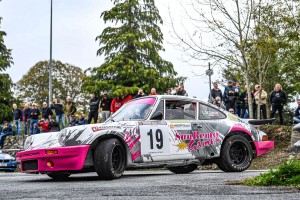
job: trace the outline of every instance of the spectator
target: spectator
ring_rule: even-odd
[[[74,115],[76,111],[76,106],[74,102],[72,100],[70,96],[69,95],[66,99],[66,112],[68,123],[70,123],[71,117],[71,115]]]
[[[90,109],[88,117],[88,123],[90,124],[92,120],[93,119],[94,119],[94,123],[97,123],[98,118],[98,114],[99,106],[100,99],[98,98],[96,93],[93,93],[89,102]]]
[[[235,114],[240,117],[241,115],[241,102],[240,97],[241,93],[240,84],[239,82],[236,82],[235,89],[235,93],[236,91],[237,96],[235,104],[235,109],[234,107],[235,111]]]
[[[60,131],[60,127],[58,123],[53,119],[50,119],[49,126],[49,132],[55,132]]]
[[[129,101],[133,99],[132,95],[128,94],[125,94],[123,98],[123,104],[124,104]]]
[[[62,121],[62,128],[65,128],[65,121],[64,108],[63,110],[64,106],[62,103],[61,104],[59,99],[53,99],[53,104],[51,104],[51,109],[54,109],[56,116],[56,121],[60,126],[60,121]]]
[[[258,105],[260,105],[260,110],[262,114],[263,118],[263,119],[267,119],[266,109],[267,97],[267,92],[263,90],[260,86],[261,85],[255,85],[255,91],[254,95],[255,99],[256,108],[258,108]],[[259,98],[261,92],[261,100],[259,104],[259,102]]]
[[[149,96],[155,95],[159,95],[156,93],[156,89],[154,88],[152,88],[150,93]]]
[[[225,88],[223,96],[226,108],[226,109],[228,112],[230,108],[234,108],[235,104],[236,101],[239,94],[237,93],[239,92],[234,90],[237,89],[233,86],[233,82],[234,81],[230,80],[229,79],[228,84]]]
[[[184,84],[182,83],[180,83],[180,85],[177,95],[185,96],[186,92],[184,89]]]
[[[3,149],[4,146],[4,142],[7,136],[12,135],[13,135],[12,126],[6,121],[4,121],[3,127],[2,131],[0,135],[0,149]]]
[[[272,106],[271,109],[271,118],[274,118],[276,112],[278,109],[280,120],[280,124],[283,125],[283,105],[286,103],[287,99],[286,93],[283,91],[281,85],[277,83],[275,86],[274,90],[271,94],[270,98],[270,102]]]
[[[42,118],[47,119],[48,119],[50,118],[48,117],[53,115],[53,113],[50,107],[48,107],[46,102],[43,102],[43,105],[41,110],[42,112]]]
[[[296,110],[295,111],[294,118],[293,119],[295,123],[300,123],[300,99],[298,99],[297,102],[298,106]]]
[[[78,125],[83,125],[88,124],[88,120],[85,119],[84,114],[82,114],[81,113],[80,118],[78,121]]]
[[[48,120],[45,120],[45,118],[43,118],[38,122],[38,126],[41,127],[42,127],[42,132],[45,133],[45,132],[49,132],[49,124]]]
[[[110,111],[111,111],[111,115],[113,115],[123,104],[122,98],[118,96],[116,97],[112,100]]]
[[[217,97],[221,97],[220,98],[222,102],[223,95],[222,97],[222,91],[218,88],[218,84],[219,83],[215,82],[213,84],[213,89],[211,89],[211,98],[212,98],[211,100],[209,95],[208,99],[210,99],[209,102],[212,103],[216,100]]]
[[[232,114],[236,114],[235,113],[233,108],[229,108],[229,112]]]
[[[38,122],[38,117],[40,114],[40,110],[36,107],[36,103],[32,103],[32,107],[30,111],[30,119],[31,117],[30,126],[30,134],[34,133],[34,124],[36,124],[36,127]]]
[[[215,105],[223,109],[226,109],[224,105],[223,105],[220,97],[218,96],[214,99],[216,100],[212,103]]]
[[[102,116],[102,122],[104,122],[108,119],[110,115],[111,99],[109,99],[107,94],[105,92],[103,96],[103,97],[100,103],[101,112]]]
[[[137,95],[134,96],[134,98],[140,98],[138,97],[148,96],[142,91],[144,90],[140,88],[138,91]]]
[[[21,133],[21,127],[22,113],[21,109],[17,108],[17,105],[15,104],[13,104],[13,109],[14,123],[16,126],[16,131],[17,135],[20,135]]]
[[[24,108],[22,112],[22,120],[24,124],[24,134],[27,135],[29,130],[30,130],[30,120],[29,115],[30,117],[30,110],[32,109],[30,109],[28,104],[26,104],[28,103],[24,104]]]
[[[37,123],[34,123],[33,126],[33,134],[39,134],[40,132],[40,130]]]
[[[239,117],[244,118],[249,118],[249,111],[248,96],[248,92],[247,94],[248,88],[246,84],[244,87],[244,91],[242,92],[240,96],[241,104],[241,116]],[[252,101],[250,102],[253,102],[254,97],[253,93],[251,93]]]
[[[78,124],[78,122],[75,116],[76,115],[71,115],[71,119],[69,125],[70,126],[77,126]]]
[[[174,89],[174,94],[172,95],[179,95],[178,92],[179,94],[179,90],[178,86],[175,86]]]
[[[170,92],[172,92],[170,88],[169,87],[166,91],[166,95],[172,95],[172,93]]]

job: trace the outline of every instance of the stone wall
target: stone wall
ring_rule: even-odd
[[[4,149],[3,147],[2,151],[9,154],[13,156],[15,156],[16,152],[21,151],[23,149],[25,140],[26,140],[27,136],[7,136],[4,142]]]

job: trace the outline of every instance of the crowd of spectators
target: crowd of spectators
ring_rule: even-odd
[[[283,107],[287,100],[287,95],[282,89],[281,84],[276,84],[273,91],[272,91],[268,100],[268,93],[259,85],[255,85],[254,89],[250,93],[251,96],[250,105],[248,99],[248,87],[246,84],[242,90],[240,85],[237,81],[234,86],[234,81],[228,79],[228,83],[223,92],[219,89],[217,81],[213,83],[213,88],[209,96],[209,102],[218,106],[224,108],[228,111],[235,114],[241,118],[249,118],[249,107],[251,106],[254,114],[254,118],[257,118],[257,109],[260,108],[260,113],[261,119],[267,119],[267,101],[269,100],[271,107],[271,119],[275,116],[277,110],[280,118],[280,124],[283,125]],[[297,114],[300,121],[300,113],[299,108],[297,112],[296,110],[294,121],[296,121]],[[298,104],[300,108],[300,100]]]

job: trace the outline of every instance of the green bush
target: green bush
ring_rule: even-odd
[[[245,185],[258,186],[273,186],[271,185],[280,186],[300,186],[300,160],[292,159],[283,164],[279,165],[277,169],[273,170],[274,169],[271,169],[267,172],[260,175],[256,177],[245,180],[244,183]]]

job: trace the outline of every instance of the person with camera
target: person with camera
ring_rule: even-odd
[[[42,118],[47,119],[48,119],[50,118],[48,117],[53,115],[53,113],[50,107],[49,108],[46,102],[43,102],[43,105],[41,110],[42,112]]]
[[[138,91],[137,95],[134,96],[134,98],[140,98],[138,97],[148,96],[142,91],[144,90],[140,88]]]
[[[281,85],[277,83],[275,86],[274,91],[271,93],[270,98],[270,102],[272,106],[271,107],[271,118],[274,118],[276,111],[278,110],[279,115],[280,119],[280,124],[283,125],[283,107],[287,100],[287,98],[286,94],[282,89]]]
[[[212,103],[215,105],[223,109],[226,109],[226,107],[222,104],[221,97],[218,96],[214,99],[216,100]]]
[[[53,104],[51,104],[51,109],[55,111],[56,117],[56,121],[60,126],[60,122],[62,122],[62,128],[65,128],[65,119],[64,110],[64,106],[60,101],[59,99],[53,99]]]
[[[3,127],[2,131],[0,135],[0,149],[3,149],[4,146],[4,142],[7,136],[12,135],[13,135],[13,133],[12,126],[6,121],[4,121]]]
[[[43,119],[39,120],[38,125],[40,127],[42,127],[42,133],[49,132],[49,123],[48,119],[42,118]]]
[[[214,103],[216,99],[216,97],[220,97],[222,103],[222,92],[218,87],[218,82],[214,82],[213,84],[213,88],[211,89],[211,93],[208,98],[210,103]],[[211,98],[210,96],[211,94]]]

